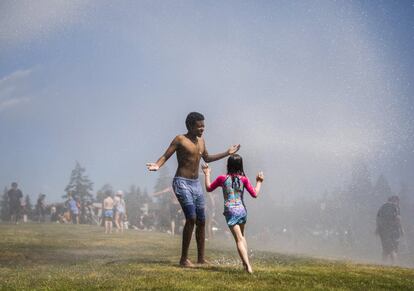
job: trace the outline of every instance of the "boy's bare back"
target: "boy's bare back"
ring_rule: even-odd
[[[106,198],[105,198],[103,202],[104,206],[103,204],[103,208],[109,210],[107,209],[112,209],[113,207],[114,202],[112,198],[110,196]]]

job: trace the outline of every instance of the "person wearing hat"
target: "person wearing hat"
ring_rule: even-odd
[[[115,219],[115,223],[117,230],[117,231],[121,231],[121,234],[124,230],[124,224],[123,222],[126,215],[126,209],[125,202],[123,198],[123,194],[124,194],[122,190],[118,190],[115,195],[114,201]]]

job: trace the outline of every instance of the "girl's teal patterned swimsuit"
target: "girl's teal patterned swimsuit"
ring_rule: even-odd
[[[223,215],[224,215],[229,226],[233,226],[237,224],[245,224],[247,220],[247,211],[244,202],[243,198],[244,188],[248,191],[253,198],[257,197],[255,190],[247,177],[239,175],[220,175],[207,189],[208,193],[214,190],[218,187],[222,187],[224,200],[224,210]]]

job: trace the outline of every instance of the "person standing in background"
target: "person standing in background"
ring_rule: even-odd
[[[10,221],[12,223],[18,224],[18,220],[20,215],[21,205],[21,199],[23,199],[23,194],[22,192],[19,188],[18,190],[18,186],[17,182],[13,182],[11,185],[11,189],[7,192],[9,201]]]
[[[112,198],[110,193],[108,191],[106,194],[106,198],[104,199],[102,203],[103,217],[105,228],[105,234],[109,234],[112,233],[113,217],[114,201]]]
[[[115,195],[114,202],[114,206],[115,216],[114,220],[116,227],[116,231],[120,231],[122,234],[124,230],[124,221],[126,213],[126,206],[125,201],[123,198],[123,194],[124,194],[122,190],[118,190]]]
[[[382,245],[383,253],[382,253],[384,262],[389,258],[392,264],[396,263],[397,258],[398,248],[400,238],[404,235],[404,231],[402,227],[401,220],[399,202],[399,196],[391,196],[386,203],[382,205],[377,214],[376,223],[377,223],[376,234],[380,237]]]

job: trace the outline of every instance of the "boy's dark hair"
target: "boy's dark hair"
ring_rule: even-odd
[[[204,120],[204,116],[200,113],[196,112],[190,112],[187,116],[185,121],[186,127],[189,131],[191,127],[194,126],[197,121],[202,121]]]
[[[228,175],[232,175],[232,188],[241,191],[241,183],[240,179],[236,176],[234,175],[238,175],[245,176],[245,175],[243,167],[243,160],[241,156],[237,154],[233,154],[228,158],[227,165],[227,173]]]
[[[12,182],[11,186],[13,187],[17,187],[18,186],[17,182]]]

